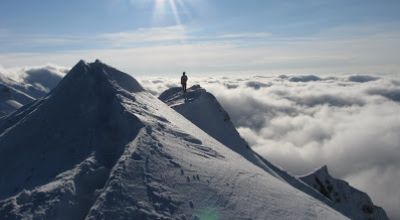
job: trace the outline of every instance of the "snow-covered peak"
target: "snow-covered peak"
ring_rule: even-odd
[[[306,194],[257,165],[246,157],[222,144],[181,115],[152,95],[142,90],[141,86],[131,77],[99,62],[91,63],[79,62],[50,95],[29,105],[24,106],[12,114],[0,119],[0,175],[7,178],[0,178],[0,219],[186,219],[204,219],[208,217],[226,219],[348,219],[341,214],[320,201]]]
[[[101,62],[100,60],[96,60],[96,61],[92,63],[88,63],[82,60],[76,64],[64,78],[60,83],[55,90],[61,90],[65,87],[68,89],[77,89],[76,87],[88,87],[96,86],[94,87],[103,86],[105,90],[107,86],[111,86],[118,90],[124,90],[127,92],[139,92],[144,90],[140,84],[133,77]],[[79,88],[84,89],[86,88]]]
[[[371,219],[372,220],[384,220],[388,218],[384,210],[380,207],[375,206],[367,194],[356,189],[347,183],[347,182],[333,177],[329,174],[327,165],[307,175],[299,178],[314,188],[323,195],[333,202],[333,207],[352,219],[357,220]]]
[[[199,85],[193,85],[192,87],[188,88],[186,93],[183,92],[182,88],[178,87],[173,87],[168,89],[162,93],[160,94],[159,98],[170,106],[172,106],[179,105],[184,103],[196,101],[202,96],[208,96],[209,99],[213,99],[212,95]]]
[[[199,85],[195,85],[187,89],[187,93],[183,93],[182,89],[178,87],[171,88],[163,92],[158,98],[177,111],[193,123],[210,135],[225,145],[232,148],[236,151],[241,151],[246,148],[248,148],[248,144],[242,139],[231,121],[228,113],[222,107],[214,96]]]

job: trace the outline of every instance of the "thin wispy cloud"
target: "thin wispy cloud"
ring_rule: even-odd
[[[10,43],[15,46],[24,43],[25,45],[29,45],[39,47],[59,46],[62,50],[71,50],[69,49],[62,49],[66,46],[84,46],[84,47],[75,49],[77,51],[96,47],[100,44],[106,45],[107,48],[119,47],[123,46],[125,48],[132,46],[144,45],[147,43],[158,43],[156,42],[166,43],[170,41],[178,41],[185,38],[183,26],[170,26],[167,27],[141,28],[133,31],[109,33],[105,33],[94,35],[24,35],[12,34],[6,37],[0,37],[0,42],[6,43]],[[35,51],[26,46],[25,52],[35,52]]]
[[[185,31],[183,26],[178,25],[178,26],[163,27],[144,29],[139,29],[135,31],[103,34],[99,35],[100,36],[95,37],[94,41],[102,41],[106,42],[111,43],[111,46],[122,46],[126,47],[133,44],[138,45],[148,43],[155,43],[159,42],[163,43],[174,42],[186,39]]]
[[[83,58],[88,60],[99,58],[111,64],[119,67],[132,74],[146,74],[151,73],[155,74],[179,72],[185,69],[197,73],[251,73],[255,74],[272,73],[333,73],[337,74],[342,73],[396,73],[400,65],[396,58],[400,56],[400,46],[391,36],[387,38],[380,38],[365,36],[360,40],[353,41],[343,40],[320,39],[313,41],[293,40],[289,43],[285,42],[276,42],[272,44],[258,45],[246,44],[247,38],[217,41],[193,37],[187,32],[183,33],[180,25],[175,27],[148,29],[134,32],[105,34],[91,38],[91,43],[98,42],[106,48],[100,49],[94,49],[89,45],[85,45],[74,49],[62,50],[55,52],[28,52],[0,53],[1,64],[7,67],[12,66],[20,66],[21,62],[27,65],[35,65],[42,63],[55,63],[70,67],[79,59]],[[85,36],[81,39],[73,38],[66,38],[67,40],[85,42]],[[42,39],[44,45],[51,41]],[[122,45],[132,44],[126,48]],[[61,40],[54,37],[55,41]],[[380,56],[384,53],[388,56]],[[183,43],[182,38],[186,39]]]
[[[266,32],[220,34],[207,36],[203,35],[197,35],[183,26],[184,25],[174,25],[176,26],[141,28],[131,31],[108,33],[103,33],[95,35],[41,35],[25,35],[11,34],[8,36],[0,36],[0,42],[11,44],[14,46],[20,45],[22,43],[36,47],[60,46],[60,48],[64,48],[66,46],[74,46],[87,45],[83,47],[74,50],[82,50],[90,48],[95,49],[98,44],[106,45],[106,48],[112,49],[115,48],[121,48],[126,49],[134,46],[137,47],[142,47],[151,44],[164,44],[174,43],[179,44],[183,41],[188,41],[188,43],[204,43],[213,42],[217,40],[220,42],[232,40],[239,40],[246,41],[252,39],[257,39],[269,37],[273,34]],[[35,51],[26,46],[24,52],[33,52]]]
[[[400,68],[398,60],[400,48],[393,32],[376,35],[363,35],[356,38],[329,38],[322,33],[314,36],[313,39],[293,38],[289,41],[279,38],[268,32],[240,33],[224,33],[213,35],[199,35],[197,29],[191,30],[183,26],[175,26],[148,28],[142,28],[132,31],[79,36],[24,36],[20,39],[17,35],[12,41],[8,38],[0,38],[4,45],[0,54],[1,64],[5,66],[36,65],[51,62],[71,67],[79,58],[90,59],[99,58],[113,65],[118,66],[133,74],[164,73],[171,73],[185,69],[200,73],[277,73],[352,73],[396,73]],[[27,45],[25,50],[19,52],[14,48],[20,45]],[[52,51],[54,47],[60,48],[58,51]],[[400,31],[396,34],[400,39]]]
[[[252,33],[247,33],[225,34],[216,36],[217,39],[247,39],[260,38],[264,38],[271,37],[272,35],[272,33],[266,32],[256,32]]]

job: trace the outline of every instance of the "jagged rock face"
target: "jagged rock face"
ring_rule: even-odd
[[[25,106],[4,118],[0,119],[0,174],[8,178],[0,178],[0,219],[186,219],[200,219],[212,216],[223,219],[292,219],[296,218],[313,219],[348,219],[339,213],[256,165],[243,156],[220,143],[175,111],[147,92],[131,77],[97,61],[89,64],[82,61],[76,65],[57,87],[46,98]]]
[[[333,202],[334,207],[341,212],[352,219],[357,220],[371,219],[372,220],[384,220],[388,218],[384,210],[380,207],[375,206],[367,194],[356,189],[351,186],[346,182],[342,180],[333,178],[328,172],[328,168],[325,166],[315,172],[299,178],[314,188],[318,191],[323,195]]]

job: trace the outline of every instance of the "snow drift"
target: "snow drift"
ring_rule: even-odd
[[[319,200],[307,194],[295,187],[294,178],[274,167],[247,148],[244,141],[234,136],[239,144],[231,143],[227,146],[209,135],[177,112],[143,89],[137,81],[128,75],[97,61],[91,64],[80,61],[48,96],[25,106],[0,120],[0,219],[210,219],[345,219],[347,218]],[[215,137],[229,138],[223,133],[216,133]],[[216,124],[222,129],[232,126]]]

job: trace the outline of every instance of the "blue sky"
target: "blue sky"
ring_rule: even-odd
[[[240,72],[259,73],[279,72],[286,73],[346,73],[350,72],[365,73],[395,73],[399,72],[400,38],[400,2],[393,0],[378,1],[362,0],[347,1],[341,0],[322,1],[318,0],[290,1],[250,0],[243,1],[219,0],[73,0],[66,1],[56,0],[27,1],[2,0],[0,4],[0,64],[6,67],[52,63],[67,66],[71,66],[80,59],[93,59],[98,58],[132,73],[143,74],[153,74],[170,73],[184,69],[198,73],[236,73]]]

